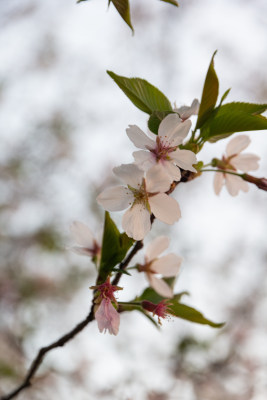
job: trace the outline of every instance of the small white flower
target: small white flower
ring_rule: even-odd
[[[192,151],[179,149],[178,147],[187,135],[191,126],[191,121],[189,120],[184,122],[179,118],[177,114],[170,114],[162,120],[159,126],[158,136],[157,136],[155,141],[148,137],[140,128],[135,125],[131,125],[126,130],[128,136],[135,146],[143,150],[134,152],[133,154],[136,164],[145,171],[149,170],[153,165],[158,165],[168,174],[170,181],[178,181],[181,179],[181,175],[179,167],[185,170],[196,172],[195,168],[192,165],[197,163],[196,155]]]
[[[145,257],[145,264],[137,266],[140,272],[145,272],[146,275],[151,287],[158,293],[165,298],[169,298],[173,297],[173,292],[169,285],[165,281],[159,277],[159,275],[163,277],[175,277],[179,273],[182,260],[182,258],[172,253],[161,257],[157,257],[169,246],[169,241],[168,237],[162,236],[158,237],[154,240],[148,245]]]
[[[158,166],[151,168],[144,178],[144,171],[140,170],[135,164],[124,164],[113,169],[114,173],[128,186],[118,186],[106,189],[97,197],[97,201],[102,205],[105,210],[112,211],[120,211],[130,207],[125,213],[122,220],[122,226],[128,236],[136,240],[142,240],[151,228],[150,216],[152,213],[160,220],[168,224],[172,224],[179,219],[181,215],[179,206],[175,199],[168,196],[165,192],[169,189],[170,185],[168,175]]]
[[[73,237],[77,245],[70,247],[70,249],[74,252],[78,254],[94,257],[98,257],[100,255],[100,251],[101,249],[99,245],[95,239],[91,231],[88,226],[83,223],[78,221],[74,221],[70,226],[70,230]]]
[[[244,154],[240,154],[250,143],[250,138],[246,135],[241,135],[231,139],[226,148],[226,156],[224,156],[218,165],[220,169],[228,170],[234,172],[238,170],[243,172],[247,172],[258,169],[259,165],[258,164],[259,157],[253,154],[246,153]],[[224,182],[228,191],[232,196],[236,196],[240,190],[247,192],[249,189],[248,183],[244,181],[241,177],[234,175],[221,172],[216,172],[214,179],[214,190],[218,196],[223,186]]]
[[[199,111],[199,107],[200,105],[198,100],[196,99],[194,99],[191,105],[192,106],[182,106],[178,108],[174,108],[174,111],[178,113],[181,119],[184,121],[189,118],[193,115],[197,115]]]

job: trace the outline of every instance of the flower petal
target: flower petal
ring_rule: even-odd
[[[224,173],[220,172],[216,172],[214,176],[213,187],[214,185],[214,190],[216,195],[219,195],[223,186],[225,178],[224,177]]]
[[[174,160],[177,165],[181,168],[185,170],[188,170],[193,172],[197,172],[195,168],[192,165],[197,163],[197,159],[195,153],[189,150],[184,150],[178,149],[171,153],[171,156]]]
[[[151,209],[152,212],[159,220],[168,224],[172,224],[177,221],[178,221],[181,216],[180,208],[179,205],[175,199],[171,197],[164,193],[161,193],[156,195],[149,198],[149,202]]]
[[[162,162],[162,166],[163,166],[165,170],[168,174],[170,178],[171,182],[174,181],[180,181],[181,177],[181,173],[179,167],[175,166],[172,161],[167,160]]]
[[[245,191],[243,192],[248,192],[249,188],[248,183],[238,176],[229,174],[225,174],[226,186],[228,191],[232,196],[236,196],[240,190]]]
[[[261,158],[256,155],[247,153],[243,154],[239,154],[231,159],[231,164],[238,170],[240,170],[244,172],[247,172],[258,169],[259,167],[258,162],[260,159]]]
[[[79,255],[91,256],[90,257],[93,255],[93,248],[91,249],[88,247],[81,247],[77,246],[73,246],[69,248],[70,250]]]
[[[96,200],[105,210],[112,211],[119,211],[123,210],[133,203],[134,199],[133,192],[132,194],[131,190],[123,186],[117,186],[115,187],[107,188],[97,196]]]
[[[143,204],[137,203],[132,206],[129,210],[127,210],[123,217],[122,222],[122,226],[128,236],[136,240],[140,240],[144,239],[145,235],[149,232],[151,227],[150,216],[149,212]]]
[[[135,162],[138,166],[140,168],[145,171],[146,171],[155,165],[156,165],[156,159],[151,152],[142,150],[141,150],[133,153],[133,154],[135,161]]]
[[[153,149],[156,147],[156,143],[145,134],[138,126],[134,125],[129,125],[129,128],[126,129],[126,132],[129,138],[133,143],[135,146],[141,149]]]
[[[105,299],[105,297],[102,301],[95,314],[95,319],[97,320],[98,326],[100,332],[108,330],[110,334],[117,335],[119,330],[120,320],[120,316],[119,314],[113,306],[110,300],[111,299]]]
[[[121,166],[113,168],[113,170],[114,174],[120,178],[126,185],[129,185],[135,188],[137,188],[141,185],[144,173],[143,172],[136,164],[130,163],[132,164],[122,164]]]
[[[226,153],[228,157],[233,155],[238,154],[242,151],[249,145],[251,141],[249,137],[246,135],[240,135],[230,140],[226,148]]]
[[[173,297],[173,292],[169,285],[164,281],[162,279],[158,278],[153,274],[146,274],[151,287],[159,294],[165,298],[169,298]]]
[[[146,189],[148,193],[166,192],[170,187],[170,185],[172,181],[172,179],[169,175],[165,170],[164,165],[160,163],[156,165],[149,169],[146,175]]]
[[[176,276],[179,272],[180,270],[180,266],[182,262],[182,258],[176,255],[176,254],[171,253],[158,259],[154,261],[153,262],[151,266],[151,270],[166,277],[172,277]]]
[[[165,236],[159,236],[150,243],[149,244],[147,247],[146,252],[146,261],[149,262],[158,257],[162,252],[168,248],[169,244],[169,238]]]
[[[182,143],[183,139],[187,136],[191,126],[191,121],[189,120],[182,122],[180,118],[179,118],[177,114],[170,114],[163,119],[159,126],[158,136],[159,136],[162,144],[166,147],[173,147],[177,146]]]
[[[70,230],[72,235],[74,239],[77,244],[83,247],[91,248],[93,246],[94,242],[94,237],[91,231],[88,226],[81,222],[77,221],[73,221],[70,226]]]
[[[197,115],[199,110],[199,104],[200,106],[198,99],[194,99],[191,105],[192,106],[182,106],[173,110],[179,114],[181,119],[184,120],[188,119],[191,115]]]

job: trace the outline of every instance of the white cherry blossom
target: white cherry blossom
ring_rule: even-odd
[[[101,249],[89,227],[83,223],[78,221],[73,221],[70,226],[70,230],[76,244],[69,249],[78,254],[94,257],[100,256],[100,251]]]
[[[142,149],[133,153],[136,164],[145,171],[149,170],[153,166],[158,165],[169,176],[170,182],[175,181],[179,181],[181,178],[181,173],[179,167],[185,170],[196,172],[195,168],[192,165],[197,163],[196,155],[191,151],[178,148],[190,130],[191,124],[190,119],[184,122],[179,118],[177,114],[170,114],[162,120],[159,126],[159,130],[155,140],[148,137],[140,128],[135,125],[131,125],[126,130],[128,136],[135,146]]]
[[[120,211],[130,207],[125,213],[122,220],[122,226],[128,236],[136,240],[142,240],[151,228],[150,214],[154,214],[159,220],[168,224],[172,224],[179,219],[181,215],[179,206],[175,199],[169,196],[165,192],[170,188],[170,183],[168,175],[157,165],[149,170],[144,177],[144,171],[140,170],[136,164],[124,164],[113,169],[114,172],[127,186],[118,186],[105,189],[97,198],[98,203],[102,205],[105,210],[112,211]]]
[[[173,297],[173,292],[169,285],[160,277],[172,277],[176,276],[179,272],[182,258],[172,253],[161,257],[158,257],[162,252],[166,250],[169,245],[169,241],[168,237],[160,236],[155,239],[148,245],[145,257],[145,263],[141,265],[138,265],[139,272],[145,272],[147,278],[149,282],[151,287],[158,293],[165,298],[169,298]]]
[[[243,150],[247,148],[250,143],[250,138],[246,135],[241,135],[231,139],[226,148],[226,154],[218,164],[219,169],[226,170],[233,172],[239,171],[246,172],[258,169],[258,162],[260,158],[256,155],[248,153],[240,154]],[[236,196],[240,190],[247,192],[249,189],[248,183],[244,181],[241,177],[232,174],[220,172],[216,172],[214,179],[214,189],[216,194],[219,195],[224,183],[228,191],[232,196]]]
[[[174,111],[178,113],[181,119],[184,121],[189,118],[193,115],[197,115],[199,111],[199,107],[200,105],[198,99],[194,99],[191,105],[192,106],[182,106],[178,108],[174,108]]]

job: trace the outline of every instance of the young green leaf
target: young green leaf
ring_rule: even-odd
[[[103,232],[102,248],[100,265],[99,274],[99,279],[98,284],[106,280],[107,276],[111,273],[114,267],[123,260],[129,248],[133,245],[134,241],[125,234],[126,233],[121,234],[113,221],[110,216],[108,212],[105,212],[104,234]]]
[[[120,88],[132,102],[135,106],[141,110],[146,113],[151,114],[155,111],[172,111],[172,107],[170,102],[164,94],[158,89],[145,80],[138,78],[128,78],[121,76],[117,75],[111,71],[106,71],[109,75],[117,84]]]
[[[208,325],[215,328],[219,328],[225,325],[223,324],[225,323],[215,323],[208,319],[204,317],[202,313],[195,309],[191,307],[173,300],[174,301],[168,302],[168,309],[170,310],[171,314],[179,318],[181,318],[196,323]]]
[[[201,136],[206,140],[214,142],[229,136],[235,132],[239,132],[259,130],[263,130],[267,129],[267,119],[259,114],[263,113],[267,108],[267,104],[262,104],[244,103],[235,102],[231,103],[228,103],[214,110],[214,114],[205,124],[201,130]]]
[[[168,114],[173,113],[170,111],[153,111],[153,112],[150,116],[148,122],[148,127],[150,130],[152,132],[157,135],[158,133],[159,126],[162,121]]]
[[[177,7],[179,7],[179,5],[177,1],[175,0],[160,0],[162,1],[173,5]]]
[[[231,89],[230,87],[228,90],[226,90],[221,99],[219,106],[221,106],[223,102],[227,97]]]
[[[218,78],[216,72],[214,68],[214,58],[217,51],[215,51],[212,57],[207,73],[203,89],[201,101],[199,109],[198,117],[196,127],[196,129],[200,129],[209,117],[215,107],[218,96],[219,88],[219,83]]]
[[[146,300],[151,302],[152,303],[157,304],[163,300],[166,299],[160,295],[153,289],[149,287],[150,288],[146,288],[142,294],[133,301],[142,301]],[[173,298],[174,299],[177,301],[179,301],[182,297],[182,296],[190,294],[188,292],[184,291],[185,292],[176,293]]]
[[[109,0],[109,5],[111,1],[119,13],[122,18],[126,23],[132,30],[134,33],[134,31],[133,27],[131,23],[130,12],[130,8],[129,1],[127,0]]]

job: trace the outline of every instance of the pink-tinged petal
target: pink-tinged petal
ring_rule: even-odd
[[[156,258],[164,251],[168,248],[169,244],[169,238],[165,236],[160,236],[155,239],[147,246],[146,253],[146,262],[149,262]]]
[[[135,188],[137,188],[141,185],[144,173],[143,172],[138,166],[132,163],[130,164],[122,164],[121,166],[113,168],[113,170],[114,174],[120,178],[126,185],[129,185]]]
[[[152,153],[148,151],[145,151],[141,150],[133,153],[133,157],[134,155],[135,162],[138,166],[140,168],[145,171],[146,171],[155,165],[157,164],[156,159]]]
[[[93,247],[94,243],[94,237],[91,231],[88,226],[81,222],[77,221],[73,221],[70,226],[70,230],[73,237],[76,243],[77,244],[81,246],[89,248]]]
[[[246,135],[240,135],[230,140],[226,148],[226,153],[228,157],[232,156],[233,155],[238,154],[246,148],[247,148],[250,143],[251,142],[249,137]]]
[[[141,149],[153,149],[156,147],[156,143],[145,134],[138,126],[134,125],[129,125],[129,128],[126,129],[126,132],[129,138],[133,143],[135,146]]]
[[[173,292],[172,290],[166,282],[159,278],[158,278],[153,274],[146,274],[151,287],[159,294],[163,297],[166,298],[172,298],[173,296]]]
[[[249,188],[248,184],[243,179],[238,176],[229,174],[226,174],[225,177],[226,182],[225,183],[228,191],[232,196],[236,196],[240,190],[245,191],[243,192],[248,192]]]
[[[156,165],[149,169],[146,175],[146,191],[150,193],[165,192],[169,190],[172,180],[166,171],[163,164],[160,163]]]
[[[160,138],[162,144],[166,147],[173,147],[177,146],[182,143],[183,140],[187,135],[191,127],[191,121],[189,120],[182,122],[180,118],[179,118],[177,114],[170,114],[164,118],[162,122],[160,123],[158,135]]]
[[[133,194],[131,190],[123,186],[115,186],[117,187],[113,187],[105,189],[104,191],[99,194],[96,200],[105,210],[112,211],[119,211],[123,210],[133,203],[134,199],[134,198]]]
[[[253,154],[246,153],[244,154],[240,154],[232,158],[230,162],[237,170],[240,170],[244,172],[248,172],[251,171],[256,170],[260,167],[259,166],[258,162],[261,158]]]
[[[172,277],[176,276],[179,272],[180,270],[180,266],[182,262],[182,258],[172,253],[169,254],[158,259],[154,261],[153,262],[151,266],[151,270],[156,273],[163,275],[165,277]]]
[[[150,214],[146,208],[144,204],[137,203],[132,206],[129,210],[127,210],[123,217],[122,222],[122,226],[128,236],[133,238],[135,240],[142,240],[151,229]]]
[[[174,162],[172,161],[165,160],[167,161],[163,161],[162,164],[165,170],[168,174],[170,178],[171,182],[174,181],[180,181],[181,177],[181,173],[179,167],[178,167],[172,163]]]
[[[188,119],[189,117],[193,115],[197,115],[199,110],[199,101],[196,99],[194,99],[191,105],[192,106],[182,106],[173,110],[179,114],[181,119],[184,120]]]
[[[180,208],[179,205],[175,199],[169,196],[164,193],[161,193],[156,195],[149,198],[149,202],[151,209],[152,212],[159,220],[168,224],[172,224],[177,221],[178,221],[181,216]]]
[[[95,319],[97,320],[99,331],[105,333],[107,329],[108,330],[110,334],[117,335],[119,330],[120,320],[120,316],[119,314],[113,306],[110,300],[111,299],[105,299],[105,297],[102,301],[95,314]]]
[[[219,195],[223,186],[225,178],[224,179],[224,174],[221,172],[216,172],[214,176],[213,187],[214,185],[214,190],[216,195]]]
[[[191,165],[198,163],[197,162],[196,154],[189,150],[184,150],[178,149],[171,153],[171,156],[172,158],[179,167],[185,170],[188,170],[193,172],[197,172],[195,168]]]

